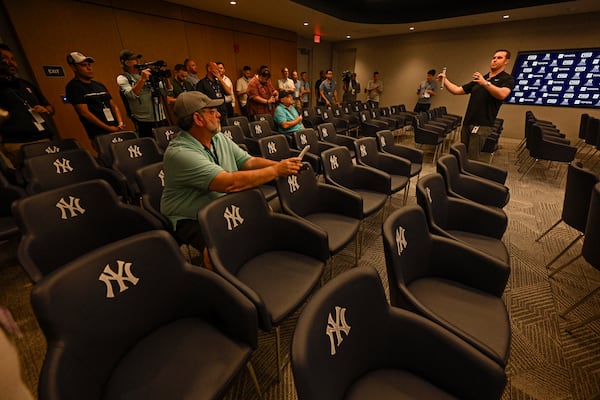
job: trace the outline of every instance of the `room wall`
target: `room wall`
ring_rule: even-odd
[[[95,79],[105,84],[123,113],[125,112],[116,83],[116,77],[121,71],[118,55],[121,49],[129,48],[144,55],[143,61],[165,60],[169,68],[189,57],[195,59],[199,67],[199,75],[204,75],[204,66],[208,60],[225,62],[226,73],[234,82],[241,74],[241,67],[248,65],[255,69],[264,64],[270,66],[276,80],[283,65],[296,65],[297,38],[295,33],[254,23],[192,9],[157,0],[133,0],[125,1],[97,0],[89,1],[59,0],[20,0],[3,2],[27,60],[18,60],[28,63],[40,88],[56,109],[54,120],[61,136],[77,138],[86,148],[91,149],[91,145],[72,106],[61,101],[65,86],[74,75],[64,59],[69,52],[78,51],[95,58]],[[46,77],[43,72],[42,65],[63,66],[66,77]],[[126,119],[128,128],[133,129],[133,123]]]
[[[378,69],[384,82],[384,93],[381,100],[384,105],[403,104],[412,110],[417,100],[416,89],[420,81],[425,79],[426,71],[433,68],[440,72],[443,66],[447,66],[447,75],[453,82],[461,85],[469,81],[474,71],[488,72],[491,57],[496,49],[505,48],[511,51],[515,59],[518,51],[549,49],[598,47],[600,34],[600,13],[588,15],[574,15],[526,21],[519,21],[432,32],[415,33],[364,40],[354,40],[335,43],[333,47],[334,53],[349,48],[357,48],[357,54],[355,66],[358,80],[364,87],[374,71]],[[524,111],[531,109],[538,118],[554,121],[557,126],[571,138],[577,138],[580,117],[583,112],[600,118],[600,109],[513,105],[503,104],[498,117],[505,119],[504,137],[520,139],[524,136]],[[445,91],[434,97],[433,106],[446,105],[449,112],[464,115],[469,96],[454,96]],[[507,72],[513,71],[510,63]],[[363,92],[360,99],[366,98]]]

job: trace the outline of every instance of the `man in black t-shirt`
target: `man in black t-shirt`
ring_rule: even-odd
[[[224,99],[224,103],[216,108],[221,116],[220,121],[222,126],[228,125],[227,124],[228,111],[225,103],[227,101],[226,96],[232,96],[232,90],[224,81],[219,71],[217,63],[210,61],[206,66],[206,76],[197,83],[196,90],[205,94],[210,98],[219,100]]]
[[[514,78],[504,70],[510,61],[511,54],[508,50],[500,49],[495,52],[490,63],[490,72],[483,74],[479,72],[473,72],[471,81],[461,86],[451,83],[444,72],[438,74],[438,80],[443,81],[442,85],[451,93],[455,95],[471,94],[463,122],[463,127],[461,133],[461,140],[469,149],[471,135],[477,133],[480,138],[480,146],[484,143],[485,137],[491,130],[504,99],[508,97],[514,86]]]
[[[54,114],[54,109],[36,86],[25,80],[17,77],[18,65],[10,48],[4,44],[0,44],[0,109],[5,110],[8,114],[0,126],[0,148],[6,157],[10,160],[14,167],[20,167],[21,163],[20,147],[25,144],[41,141],[48,140],[55,135],[53,128],[49,121],[49,117]]]
[[[123,118],[117,105],[116,105],[106,87],[101,83],[93,80],[93,67],[94,59],[86,56],[78,52],[72,52],[67,57],[67,62],[76,76],[66,85],[66,95],[68,102],[73,105],[90,139],[98,135],[121,131],[124,127]]]

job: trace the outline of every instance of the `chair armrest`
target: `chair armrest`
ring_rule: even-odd
[[[271,234],[275,241],[273,244],[276,249],[292,251],[306,255],[320,260],[326,262],[330,255],[327,234],[316,226],[301,219],[278,213],[272,213],[272,220],[269,229],[271,229]]]
[[[336,135],[335,143],[346,147],[353,152],[354,150],[354,141],[357,139],[348,136],[340,135]]]
[[[448,197],[447,229],[452,230],[459,230],[466,231],[500,239],[504,234],[507,228],[508,222],[508,217],[501,209],[485,206],[475,202],[458,198],[454,198]]]
[[[554,161],[570,162],[574,159],[577,151],[576,147],[551,141],[543,140],[541,144],[541,150],[545,157]]]
[[[462,174],[457,181],[457,187],[454,188],[457,193],[464,197],[479,203],[495,207],[503,208],[509,200],[508,192],[508,188],[495,182],[490,181],[483,178]]]
[[[247,344],[255,350],[258,345],[258,320],[256,308],[249,298],[232,284],[211,271],[188,264],[186,268],[190,276],[190,285],[194,288],[190,289],[191,299],[189,307],[191,313],[204,316],[216,325],[223,332],[233,339]]]
[[[423,162],[424,153],[422,150],[402,145],[390,145],[386,151],[395,155],[408,159],[411,163],[422,164]]]
[[[457,397],[465,400],[498,399],[502,396],[506,383],[506,376],[502,367],[476,349],[438,325],[418,315],[396,307],[390,307],[390,315],[388,327],[387,360],[392,366],[410,371]],[[451,368],[439,368],[443,365],[452,366]]]
[[[379,153],[377,157],[378,157],[378,168],[390,174],[403,176],[410,177],[411,163],[410,161],[404,158],[395,155],[383,153]]]
[[[342,187],[319,183],[318,188],[320,192],[319,200],[323,211],[330,211],[335,213],[362,220],[364,218],[363,209],[363,204],[362,199],[359,195],[352,191]]]
[[[391,186],[391,177],[386,173],[371,167],[362,165],[356,165],[354,168],[354,183],[355,187],[359,188],[387,194],[390,194]]]
[[[432,244],[430,265],[434,267],[430,270],[432,275],[464,284],[498,297],[502,296],[510,274],[510,266],[500,260],[481,251],[454,240],[432,234]]]
[[[470,160],[468,163],[466,172],[486,179],[491,180],[500,184],[504,184],[506,180],[508,172],[502,169],[479,161]]]

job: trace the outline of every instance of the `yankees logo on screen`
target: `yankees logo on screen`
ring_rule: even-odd
[[[512,74],[515,80],[515,85],[506,102],[510,104],[540,105],[600,108],[600,49],[575,49],[573,50],[550,50],[531,52],[520,52],[517,57]]]

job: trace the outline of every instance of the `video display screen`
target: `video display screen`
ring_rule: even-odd
[[[593,49],[577,49],[533,51],[519,52],[514,62],[512,74],[515,80],[515,87],[505,102],[511,104],[596,108],[600,108],[600,48]]]

